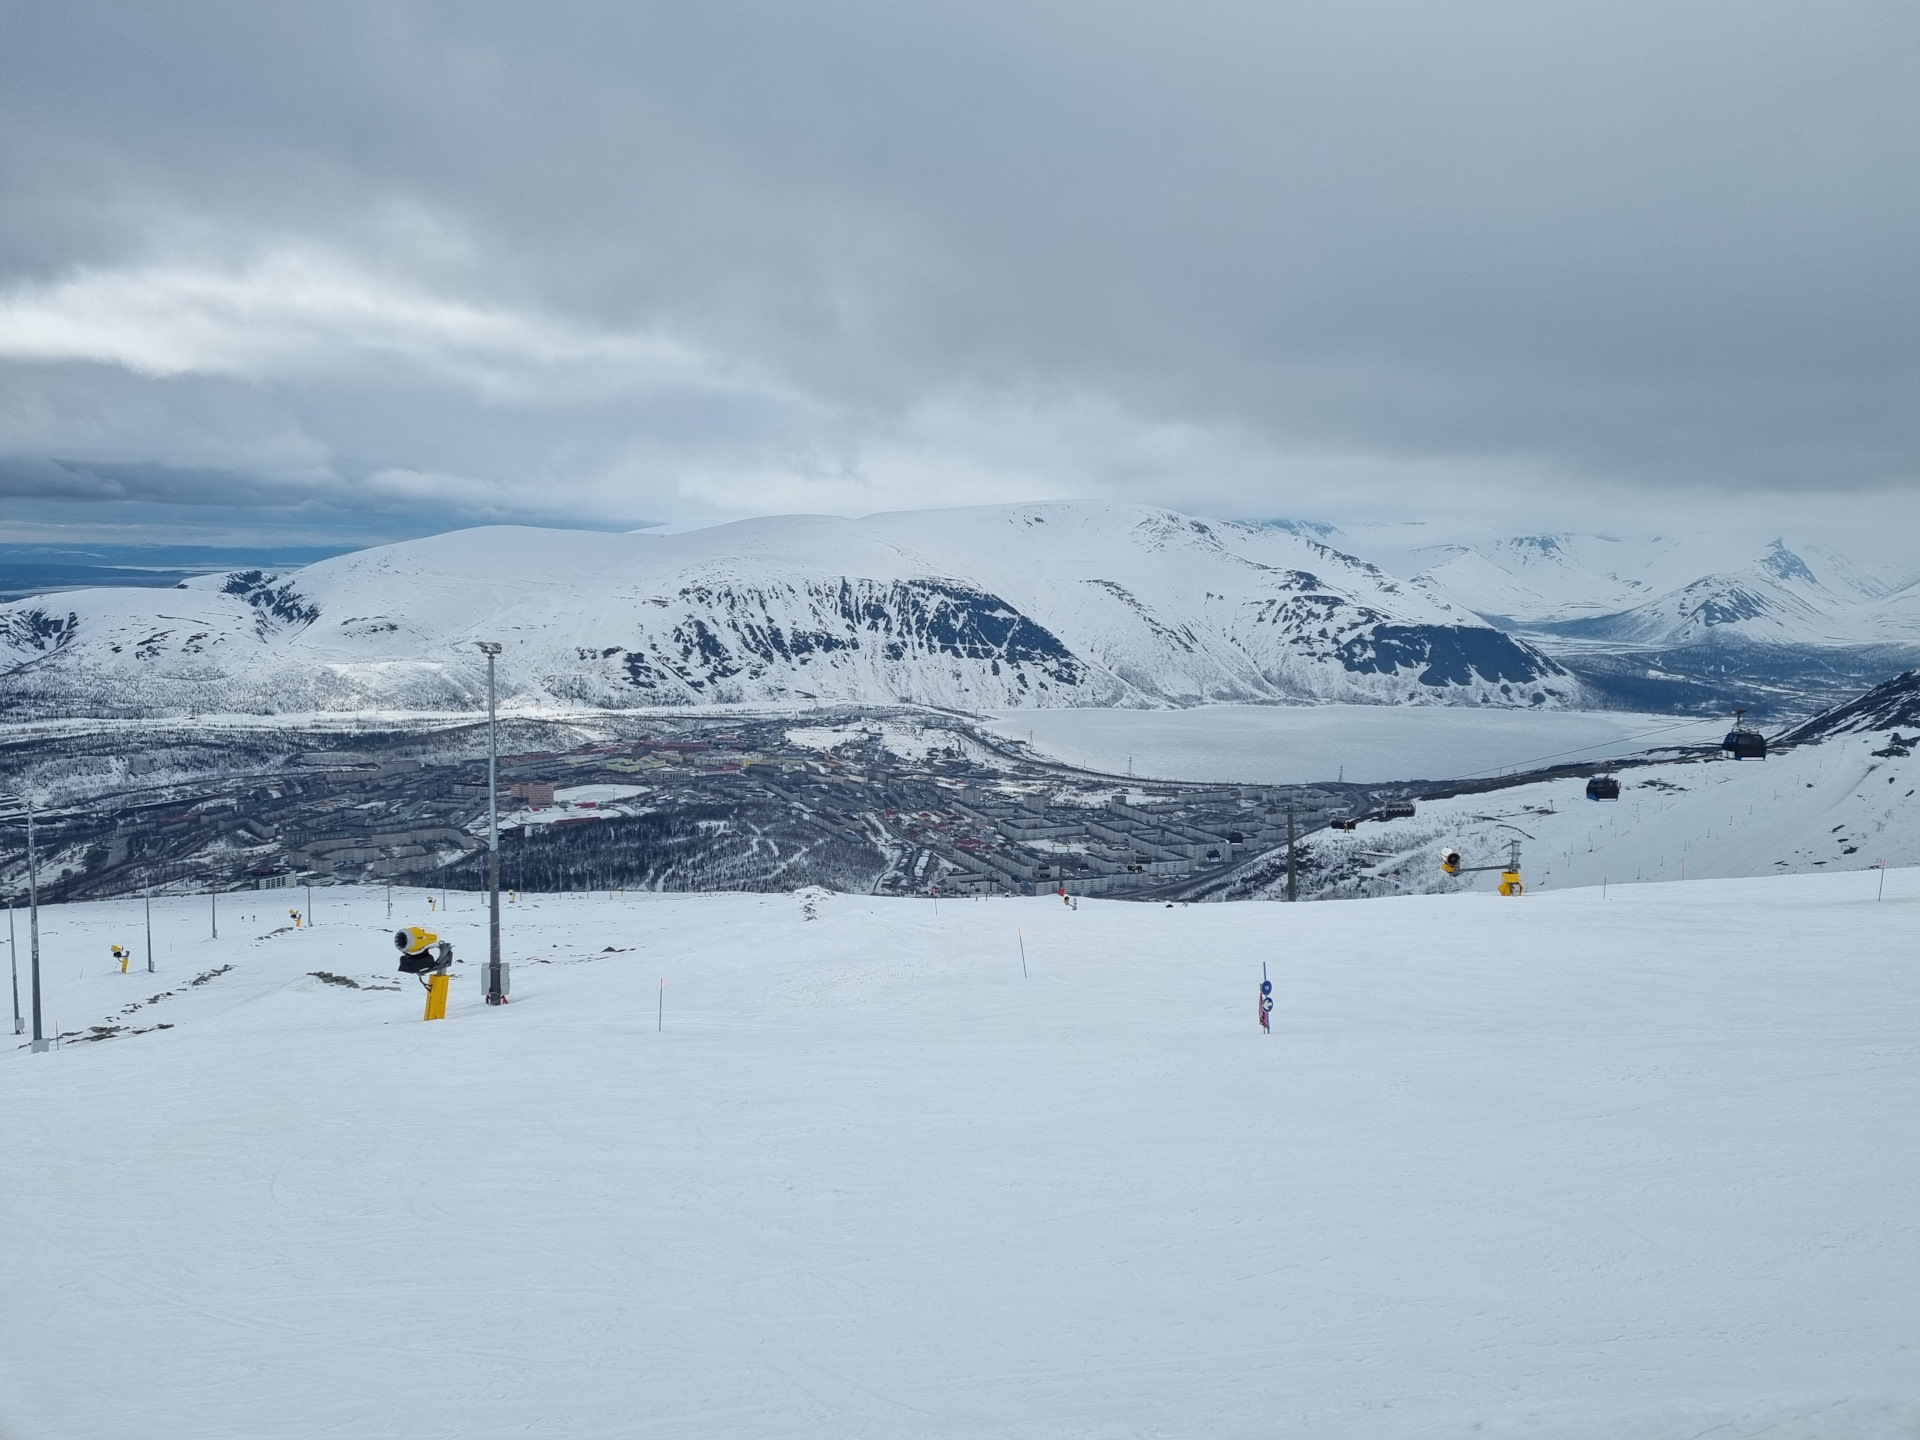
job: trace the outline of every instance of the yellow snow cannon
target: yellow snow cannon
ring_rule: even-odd
[[[1445,851],[1440,866],[1449,876],[1495,871],[1501,874],[1497,892],[1503,896],[1519,896],[1525,892],[1520,872],[1520,845],[1518,840],[1509,841],[1510,855],[1504,863],[1468,866],[1463,864],[1460,853],[1455,850]]]
[[[419,926],[409,926],[394,933],[395,944],[400,953],[399,971],[419,978],[427,993],[424,1020],[444,1019],[453,957],[452,946]]]
[[[404,955],[416,955],[424,953],[439,941],[436,933],[429,932],[418,926],[410,926],[395,932],[394,941],[397,949]]]
[[[420,975],[449,969],[452,962],[452,946],[433,933],[416,926],[410,926],[395,933],[394,942],[400,954],[399,970],[403,973]]]

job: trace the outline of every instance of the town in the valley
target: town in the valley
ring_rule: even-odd
[[[1419,786],[1203,785],[1099,774],[1058,763],[956,716],[898,709],[758,717],[595,717],[592,723],[502,720],[497,778],[503,885],[528,889],[790,890],[810,883],[850,892],[905,895],[1016,895],[1053,892],[1139,899],[1237,898],[1284,883],[1290,836],[1385,815]],[[132,746],[115,731],[16,740],[0,763],[64,798],[38,815],[43,900],[357,883],[482,888],[489,810],[486,724],[351,731],[161,727]]]

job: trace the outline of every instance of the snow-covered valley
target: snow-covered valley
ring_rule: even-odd
[[[1314,905],[1157,906],[779,896],[524,896],[505,913],[513,1004],[479,1003],[484,913],[470,895],[437,912],[416,892],[316,890],[314,928],[286,929],[287,894],[224,898],[216,942],[203,896],[154,903],[156,974],[147,975],[138,901],[47,908],[41,919],[48,1008],[71,1035],[114,1024],[147,1031],[3,1058],[9,1303],[0,1309],[0,1423],[10,1435],[925,1435],[1907,1435],[1920,1418],[1915,1389],[1920,982],[1910,956],[1920,870],[1892,871],[1883,903],[1853,875]],[[420,987],[394,976],[390,927],[432,925],[462,956],[448,1020],[422,1025]],[[1277,985],[1272,1037],[1254,1022],[1262,964]],[[110,942],[135,947],[134,974],[109,965]]]

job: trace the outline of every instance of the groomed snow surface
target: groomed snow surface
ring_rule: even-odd
[[[479,1002],[484,912],[470,894],[438,914],[415,892],[316,891],[318,928],[270,935],[301,891],[224,898],[220,941],[207,940],[205,899],[156,903],[157,976],[111,970],[108,943],[143,944],[137,901],[43,912],[48,1009],[71,1032],[97,1021],[174,1028],[4,1057],[6,1303],[0,1307],[0,1431],[9,1436],[1278,1436],[1911,1435],[1920,1423],[1920,1090],[1919,871],[1899,870],[1879,903],[1862,875],[1655,884],[1501,899],[1475,894],[1312,905],[1143,905],[732,896],[527,897],[506,912],[514,1003],[492,1011]],[[421,988],[348,988],[310,972],[393,985],[392,925],[433,926],[464,956],[447,1021],[421,1024]],[[1275,1034],[1254,1023],[1261,962],[1276,980]]]

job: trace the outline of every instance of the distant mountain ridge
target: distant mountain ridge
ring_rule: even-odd
[[[1147,507],[1081,502],[834,518],[790,515],[694,530],[616,535],[504,527],[460,532],[330,558],[295,571],[243,570],[191,578],[172,590],[81,590],[0,604],[0,715],[467,709],[480,685],[471,640],[501,635],[505,694],[528,703],[631,707],[815,700],[980,707],[1185,705],[1222,701],[1587,705],[1697,712],[1744,704],[1763,717],[1804,716],[1920,661],[1920,577],[1812,542],[1746,542],[1724,535],[1621,536],[1472,532],[1413,524],[1341,528],[1315,521],[1218,522]]]
[[[1920,660],[1920,561],[1866,564],[1824,542],[1751,542],[1721,533],[1640,536],[1561,533],[1513,535],[1409,523],[1340,528],[1275,521],[1275,528],[1307,530],[1548,653],[1613,703],[1648,709],[1696,709],[1741,702],[1774,714],[1806,713]]]
[[[1574,534],[1495,535],[1408,544],[1408,527],[1379,526],[1350,533],[1334,531],[1323,538],[1494,622],[1520,630],[1557,629],[1579,623],[1672,642],[1685,634],[1662,626],[1706,628],[1755,620],[1783,605],[1801,616],[1774,621],[1779,638],[1819,643],[1901,638],[1876,612],[1881,602],[1920,578],[1920,564],[1909,573],[1865,567],[1827,545],[1812,542],[1791,546],[1781,537],[1741,552],[1720,535],[1622,537]],[[1757,594],[1727,603],[1723,594],[1743,587]]]
[[[628,707],[823,700],[991,708],[1311,700],[1557,706],[1589,702],[1584,685],[1548,655],[1461,606],[1303,533],[1276,527],[1200,520],[1153,508],[1085,502],[840,518],[777,517],[673,534],[574,532],[501,527],[463,531],[334,557],[286,575],[256,570],[193,578],[173,590],[83,590],[0,605],[0,715],[19,716],[472,708],[484,690],[475,640],[500,639],[502,692],[513,702]]]

